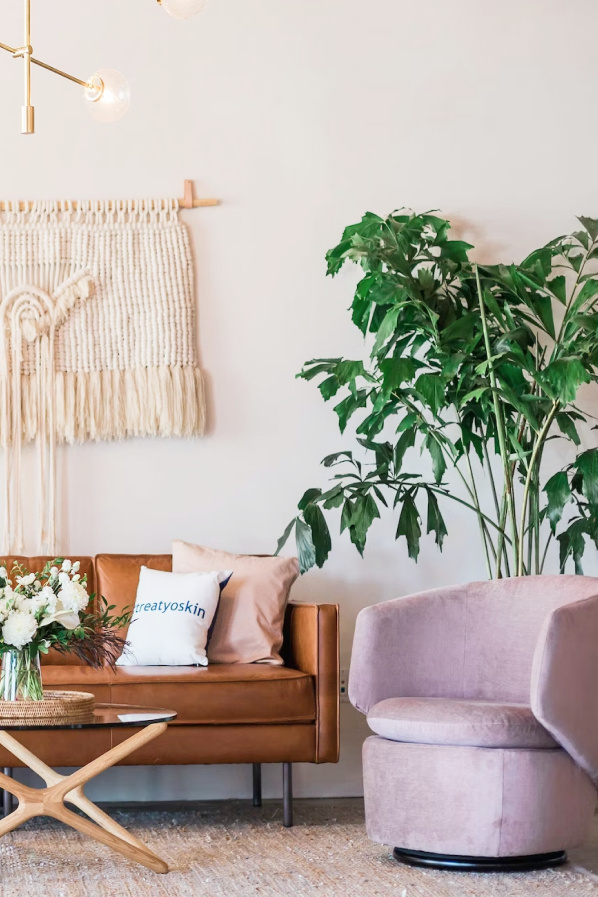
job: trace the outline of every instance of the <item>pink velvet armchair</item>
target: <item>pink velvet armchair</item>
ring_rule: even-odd
[[[517,578],[450,587],[394,600],[362,610],[357,620],[349,685],[350,702],[366,716],[374,735],[365,741],[363,757],[367,832],[374,841],[394,846],[396,858],[410,864],[478,870],[527,869],[558,865],[566,860],[566,850],[580,844],[586,837],[595,807],[598,778],[598,579],[579,576],[546,576]]]

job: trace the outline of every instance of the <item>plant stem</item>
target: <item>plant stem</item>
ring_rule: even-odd
[[[546,542],[545,548],[543,554],[539,572],[541,573],[543,572],[549,547],[553,538],[553,534],[551,531]]]
[[[540,572],[540,485],[539,472],[541,461],[540,459],[535,480],[534,497],[534,504],[535,530],[534,534],[535,546],[535,572],[537,576]]]
[[[469,449],[465,453],[471,481],[474,499],[477,510],[480,532],[484,548],[488,579],[493,579],[492,570],[487,541],[487,532],[481,515],[481,511],[477,489],[470,460]]]
[[[527,531],[527,569],[531,572],[532,567],[533,547],[534,525],[533,519],[534,497],[532,488],[529,505],[530,509],[529,518],[529,523]]]
[[[537,437],[529,464],[524,489],[521,511],[520,524],[519,547],[519,560],[517,570],[517,576],[523,576],[523,570],[524,531],[530,490],[537,459],[540,453],[549,430],[558,411],[559,406],[559,402],[554,402],[545,422]]]
[[[487,525],[489,524],[498,531],[501,532],[500,528],[497,523],[496,523],[473,505],[449,492],[445,489],[434,484],[435,485],[427,485],[431,490],[461,504],[469,509],[474,511],[480,515]],[[503,531],[504,539],[511,545],[511,539]]]
[[[502,560],[501,555],[504,555],[505,571],[507,576],[510,576],[510,569],[508,557],[508,552],[504,543],[504,527],[503,512],[499,504],[497,491],[494,476],[493,474],[486,439],[483,442],[483,450],[486,466],[488,470],[496,513],[501,529],[499,533],[499,537],[496,557],[498,562],[496,570],[496,579],[502,578]]]
[[[519,568],[517,524],[516,520],[511,476],[506,441],[505,425],[499,400],[497,388],[497,384],[492,355],[484,302],[478,267],[476,263],[475,268],[476,282],[486,351],[488,362],[488,368],[493,398],[499,444],[504,473],[508,508],[511,521],[515,566]]]

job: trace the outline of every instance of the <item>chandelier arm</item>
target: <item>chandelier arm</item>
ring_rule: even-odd
[[[31,63],[50,71],[87,89],[93,89],[96,87],[92,83],[82,80],[40,60],[32,56],[30,58]],[[4,50],[10,53],[13,57],[18,58],[19,52],[22,48],[15,48],[0,42],[0,49]]]
[[[34,57],[31,57],[31,63],[43,68],[77,84],[87,89],[93,89],[96,87],[92,83],[82,80],[59,69],[41,61]]]

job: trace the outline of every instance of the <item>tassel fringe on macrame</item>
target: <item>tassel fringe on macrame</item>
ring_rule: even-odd
[[[93,441],[119,440],[136,437],[195,437],[203,435],[205,423],[203,378],[200,369],[189,367],[172,367],[162,366],[157,368],[81,373],[56,373],[55,378],[55,393],[54,397],[56,442],[71,444]],[[21,375],[21,402],[22,438],[25,443],[34,440],[38,433],[38,386],[35,375]],[[6,447],[5,433],[1,433],[2,445]]]
[[[205,424],[205,402],[202,376],[197,364],[194,342],[193,272],[188,235],[177,214],[177,200],[147,201],[143,207],[124,202],[82,202],[75,213],[67,203],[36,203],[28,214],[11,207],[0,219],[0,443],[5,449],[4,480],[5,526],[2,553],[23,551],[23,513],[21,459],[23,443],[37,441],[40,551],[56,552],[56,448],[57,444],[151,436],[176,437],[202,436]]]

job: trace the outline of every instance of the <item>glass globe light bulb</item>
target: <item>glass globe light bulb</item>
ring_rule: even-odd
[[[113,122],[122,118],[128,110],[131,98],[129,85],[125,77],[117,71],[110,69],[101,69],[88,79],[88,86],[85,90],[85,97],[88,109],[93,118],[102,122]]]
[[[173,17],[177,19],[187,19],[203,11],[204,7],[206,6],[207,0],[160,0],[162,7]]]

